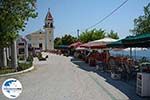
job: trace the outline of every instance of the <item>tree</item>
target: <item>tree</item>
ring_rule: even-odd
[[[60,37],[55,38],[54,43],[55,48],[56,47],[60,45],[69,45],[75,42],[77,42],[77,38],[70,35],[65,34],[65,35],[60,38]]]
[[[84,33],[83,31],[79,37],[79,40],[85,43],[91,41],[101,39],[105,37],[106,32],[105,31],[101,29],[97,30],[98,29],[94,29],[89,31],[87,29]]]
[[[28,20],[30,17],[35,18],[37,15],[38,14],[34,11],[36,10],[35,5],[36,0],[0,0],[0,48],[6,47],[6,46],[10,45],[13,40],[18,36],[18,32],[21,30],[24,30],[25,26],[26,25]]]
[[[62,43],[61,38],[57,37],[56,37],[54,41],[54,47],[59,47],[57,46],[62,45]]]
[[[130,30],[133,34],[137,35],[138,34],[146,33],[150,33],[150,2],[148,5],[144,7],[144,15],[139,16],[138,18],[134,19],[134,28],[131,30]]]
[[[30,17],[35,18],[37,15],[38,14],[34,11],[36,10],[35,5],[36,0],[0,0],[0,48],[2,52],[0,52],[1,54],[0,58],[0,62],[6,62],[6,59],[4,59],[6,55],[5,54],[5,47],[7,47],[11,45],[12,44],[12,61],[12,65],[16,65],[17,64],[16,51],[16,44],[14,40],[16,39],[20,30],[24,30],[25,26],[26,25],[28,20]],[[17,66],[12,66],[15,67]]]
[[[113,31],[112,29],[110,32],[110,33],[107,34],[107,38],[108,37],[115,39],[119,39],[118,33]]]
[[[61,40],[62,40],[62,45],[69,45],[77,41],[78,40],[74,37],[70,35],[65,34],[67,35],[63,36]]]
[[[87,31],[86,29],[86,31],[81,33],[79,37],[79,40],[85,43],[86,42],[92,41],[92,31]]]
[[[94,31],[92,35],[92,41],[95,40],[101,39],[105,37],[106,33],[105,30],[101,29],[98,30],[94,29]]]

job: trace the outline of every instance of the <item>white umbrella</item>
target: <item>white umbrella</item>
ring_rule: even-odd
[[[117,41],[116,39],[108,38],[110,37],[105,37],[105,38],[93,41],[89,42],[92,43],[107,43],[105,44]]]
[[[81,47],[77,47],[76,50],[87,50],[87,48]]]
[[[105,49],[104,48],[106,49],[106,45],[109,43],[117,41],[116,39],[112,39],[112,38],[107,37],[105,38],[93,41],[91,41],[80,46],[81,47],[85,47],[86,49],[86,47],[90,48],[101,49],[99,48],[103,49],[101,48]]]

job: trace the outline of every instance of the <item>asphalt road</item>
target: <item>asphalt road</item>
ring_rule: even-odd
[[[49,59],[48,57],[47,61],[43,61],[39,62],[36,58],[34,64],[35,68],[33,71],[22,74],[6,77],[0,77],[0,83],[2,83],[5,79],[10,78],[15,78],[19,80],[22,83],[23,87],[23,91],[19,97],[18,96],[17,100],[128,100],[129,98],[124,94],[120,91],[105,81],[106,80],[102,77],[93,72],[87,71],[81,69],[76,65],[71,62],[71,58],[69,57],[60,56],[52,54],[49,54]],[[1,92],[0,94],[0,100],[8,100]]]

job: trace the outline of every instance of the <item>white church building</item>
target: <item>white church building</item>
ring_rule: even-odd
[[[41,29],[37,31],[31,33],[27,35],[26,34],[26,38],[30,41],[29,42],[33,48],[37,49],[46,50],[44,51],[53,50],[54,48],[54,31],[53,18],[50,12],[50,10],[48,10],[48,12],[45,18],[45,23],[43,28],[44,30]]]

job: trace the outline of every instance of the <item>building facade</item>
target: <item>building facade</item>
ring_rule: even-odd
[[[36,49],[39,49],[47,51],[55,49],[54,48],[54,31],[53,18],[50,12],[50,10],[48,10],[48,12],[45,18],[45,23],[43,27],[44,30],[41,29],[35,32],[31,33],[27,35],[26,36],[26,37],[29,41],[32,47]]]
[[[45,50],[45,32],[41,30],[38,30],[38,31],[28,34],[26,37],[29,41],[32,47],[36,49],[37,48],[42,49],[40,50]]]
[[[16,42],[18,43],[16,43],[17,45],[17,54],[18,58],[22,60],[26,60],[28,57],[29,56],[28,47],[29,43],[28,45],[28,40],[27,39],[22,37],[23,36],[19,36],[19,37]]]

